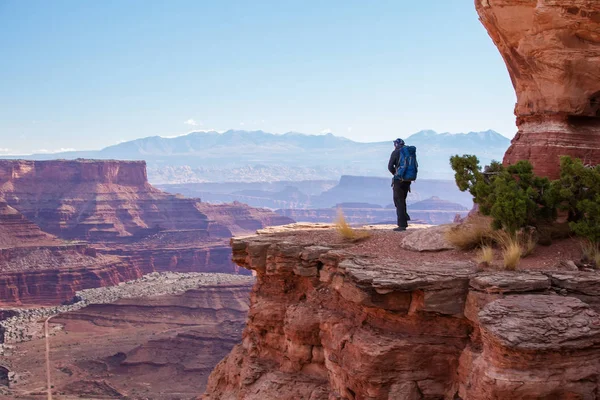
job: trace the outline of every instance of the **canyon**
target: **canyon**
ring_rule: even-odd
[[[515,111],[517,118],[518,132],[504,158],[504,163],[514,163],[523,159],[531,161],[537,173],[552,178],[559,177],[559,156],[568,155],[582,159],[586,164],[595,165],[600,163],[600,71],[598,64],[600,57],[600,5],[597,1],[581,0],[548,0],[532,1],[510,0],[476,0],[475,5],[481,20],[505,61],[517,96]]]
[[[50,372],[54,395],[58,398],[148,398],[172,399],[191,398],[203,392],[210,371],[240,340],[248,309],[249,293],[253,283],[253,277],[226,274],[182,273],[153,273],[142,278],[109,288],[90,289],[77,292],[78,302],[71,305],[42,309],[23,309],[13,312],[14,316],[4,321],[4,344],[0,345],[2,365],[8,372],[8,380],[5,385],[0,385],[0,394],[9,398],[33,399],[46,397],[46,378],[44,320],[49,317]]]
[[[265,226],[288,223],[293,221],[263,209],[256,209],[240,203],[209,206],[200,200],[162,192],[147,182],[145,162],[77,160],[36,161],[0,160],[0,229],[3,233],[0,245],[0,280],[3,284],[0,304],[58,304],[70,300],[78,290],[102,286],[110,286],[157,271],[249,273],[231,262],[231,252],[228,242],[231,235],[250,233]]]
[[[240,203],[209,205],[197,199],[164,193],[148,184],[144,162],[78,160],[35,161],[1,160],[0,169],[0,395],[10,398],[46,398],[44,321],[48,321],[50,333],[49,373],[52,377],[53,394],[60,397],[107,398],[189,398],[203,392],[209,373],[240,339],[247,313],[249,292],[254,280],[248,271],[232,263],[229,239],[234,234],[247,234],[268,226],[287,223],[292,220],[263,209],[256,209]]]
[[[309,228],[302,230],[268,230],[258,235],[232,239],[234,261],[256,274],[247,323],[242,340],[211,374],[203,400],[262,399],[385,399],[392,400],[449,399],[596,399],[600,389],[600,274],[594,270],[565,269],[555,262],[561,255],[552,253],[553,265],[534,262],[517,271],[481,270],[465,252],[449,250],[431,254],[412,252],[393,245],[412,232],[373,231],[371,237],[360,243],[344,242],[333,230]]]

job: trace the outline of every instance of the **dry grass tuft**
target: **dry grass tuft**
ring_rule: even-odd
[[[492,247],[488,245],[483,245],[477,255],[476,259],[478,263],[483,264],[492,265],[494,258],[494,252]]]
[[[355,242],[367,239],[371,236],[370,232],[363,230],[357,230],[352,228],[347,222],[344,215],[342,210],[338,208],[338,214],[336,222],[336,230],[344,240]]]
[[[445,236],[446,240],[456,247],[462,250],[470,250],[480,246],[483,244],[490,242],[490,239],[493,235],[490,218],[479,216],[473,216],[463,223],[453,227],[446,231]]]
[[[600,248],[598,244],[588,240],[584,240],[581,242],[582,258],[583,262],[589,262],[594,264],[596,268],[600,268]]]
[[[537,236],[534,231],[526,231],[520,234],[520,241],[522,249],[522,254],[523,258],[527,257],[533,253],[537,245],[538,241]]]
[[[504,265],[505,269],[510,270],[515,270],[519,263],[521,259],[523,254],[523,250],[521,244],[516,236],[500,230],[501,231],[496,231],[494,236],[495,240],[500,246],[502,250]]]

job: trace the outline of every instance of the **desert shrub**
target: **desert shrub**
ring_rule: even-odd
[[[482,214],[491,216],[493,220],[493,228],[502,229],[514,235],[519,229],[545,221],[552,220],[556,215],[556,197],[551,189],[551,182],[546,178],[541,178],[534,175],[532,165],[527,161],[522,161],[505,168],[501,163],[493,162],[482,172],[477,157],[471,155],[457,156],[451,157],[450,162],[455,174],[456,183],[461,191],[468,191],[474,196],[474,202],[478,204]]]
[[[568,212],[568,216],[569,224],[574,233],[584,238],[593,243],[600,244],[600,165],[593,167],[585,166],[581,160],[565,156],[561,158],[561,170],[560,179],[552,183],[553,188],[560,206],[560,208]]]
[[[338,233],[344,240],[356,242],[369,238],[371,236],[370,232],[363,230],[357,230],[351,227],[347,222],[344,215],[342,210],[338,208],[338,213],[336,222],[335,226]]]
[[[525,160],[506,167],[497,162],[493,162],[482,172],[478,158],[472,155],[457,156],[450,158],[457,185],[461,191],[469,191],[478,205],[481,213],[492,217],[494,229],[503,229],[522,248],[519,257],[529,255],[533,250],[538,239],[542,244],[550,244],[553,237],[564,237],[572,232],[586,240],[593,250],[593,254],[584,254],[584,258],[594,260],[600,252],[600,166],[587,166],[580,160],[565,156],[561,158],[561,168],[560,179],[553,181],[535,175],[531,164]],[[559,210],[563,210],[568,216],[568,223],[560,225],[555,221]],[[529,230],[530,226],[537,228],[535,238]],[[512,255],[516,257],[517,252],[514,248]]]
[[[482,216],[474,216],[469,218],[461,224],[452,227],[445,232],[445,238],[454,246],[462,250],[470,250],[490,242],[493,232],[490,219]]]

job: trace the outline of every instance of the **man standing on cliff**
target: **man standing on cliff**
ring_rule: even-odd
[[[398,138],[393,142],[395,148],[390,157],[388,168],[389,172],[394,176],[392,185],[393,189],[393,198],[396,209],[398,227],[393,230],[396,231],[406,231],[408,224],[409,216],[406,209],[406,199],[410,189],[411,182],[402,180],[396,176],[396,173],[400,164],[401,154],[401,150],[405,143],[402,139]]]

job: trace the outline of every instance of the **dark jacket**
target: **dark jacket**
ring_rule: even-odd
[[[395,175],[400,161],[400,149],[402,148],[396,148],[391,154],[390,159],[388,164],[388,168],[389,172],[393,175]]]

